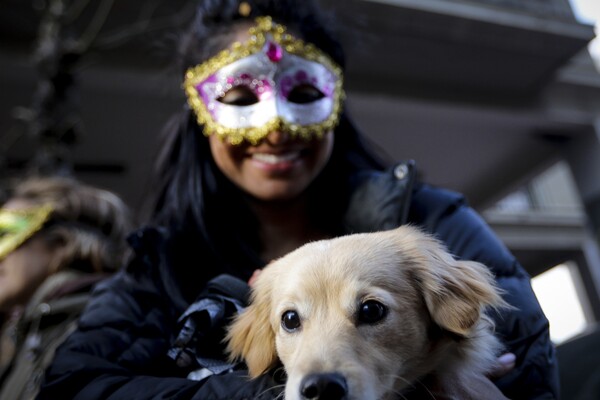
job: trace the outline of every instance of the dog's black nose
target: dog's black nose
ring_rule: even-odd
[[[347,384],[345,379],[341,374],[335,373],[317,373],[308,375],[302,380],[300,387],[300,392],[303,399],[312,400],[341,400],[345,399],[348,392]]]

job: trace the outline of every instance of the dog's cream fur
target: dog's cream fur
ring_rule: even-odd
[[[438,241],[412,227],[402,227],[391,231],[351,235],[335,239],[309,243],[267,266],[254,284],[250,306],[236,318],[228,333],[228,349],[232,358],[244,358],[252,377],[256,377],[281,361],[288,375],[285,398],[291,400],[304,398],[300,395],[303,378],[310,374],[336,373],[345,380],[348,392],[345,399],[383,399],[392,398],[427,374],[434,373],[464,381],[470,374],[483,374],[494,364],[499,346],[490,320],[484,314],[485,308],[505,306],[494,284],[493,276],[485,266],[474,262],[456,261]],[[375,323],[359,322],[359,306],[368,300],[375,300],[387,308],[383,319]],[[292,333],[282,328],[282,315],[289,310],[297,311],[302,325]]]

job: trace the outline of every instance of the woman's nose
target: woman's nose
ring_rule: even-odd
[[[266,136],[265,141],[270,144],[270,145],[275,146],[281,145],[286,143],[291,139],[290,135],[286,132],[278,129],[271,132]]]

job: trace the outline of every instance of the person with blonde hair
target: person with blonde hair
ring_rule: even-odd
[[[111,192],[84,184],[74,179],[61,177],[40,177],[27,179],[15,187],[0,210],[0,323],[1,328],[0,367],[0,399],[30,399],[36,396],[44,371],[54,355],[55,349],[74,329],[94,285],[114,272],[124,263],[127,254],[125,237],[132,225],[130,212],[123,201]]]

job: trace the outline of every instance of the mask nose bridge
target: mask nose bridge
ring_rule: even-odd
[[[274,117],[278,118],[281,122],[292,122],[287,120],[286,116],[287,112],[287,106],[288,102],[284,95],[285,88],[281,87],[284,85],[282,81],[286,76],[285,74],[286,70],[281,68],[286,64],[277,64],[272,77],[271,77],[273,84],[274,89],[272,98],[274,106],[273,107]]]

